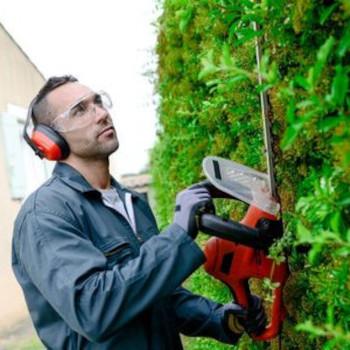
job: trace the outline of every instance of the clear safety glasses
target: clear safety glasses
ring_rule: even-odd
[[[67,132],[87,127],[91,123],[92,123],[98,113],[105,113],[110,114],[110,110],[112,107],[112,102],[110,96],[106,92],[102,91],[92,92],[84,96],[77,101],[69,108],[64,112],[58,116],[52,121],[51,126],[53,128],[59,132]]]

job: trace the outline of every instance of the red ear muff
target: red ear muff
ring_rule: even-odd
[[[30,138],[32,143],[39,151],[39,155],[48,159],[49,160],[53,160],[55,161],[64,159],[68,156],[70,151],[68,143],[65,140],[60,134],[50,127],[46,125],[42,124],[38,124],[34,129],[32,134]]]

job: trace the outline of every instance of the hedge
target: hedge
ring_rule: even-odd
[[[267,91],[271,107],[276,177],[282,207],[285,230],[284,238],[270,250],[270,255],[276,259],[283,259],[282,251],[287,251],[291,275],[285,288],[284,298],[288,313],[282,332],[282,349],[350,349],[350,274],[349,270],[350,242],[350,101],[349,84],[350,62],[350,1],[274,0],[251,1],[244,0],[165,0],[161,3],[162,13],[158,21],[158,68],[157,91],[160,97],[158,112],[158,140],[151,154],[151,169],[156,196],[158,221],[162,229],[172,221],[176,192],[202,179],[201,162],[206,155],[215,155],[228,158],[261,171],[266,171],[259,94],[262,88]],[[208,276],[200,268],[185,284],[191,290],[220,302],[227,302],[232,299],[226,287]],[[229,201],[216,201],[219,214],[239,221],[247,207]],[[233,348],[205,338],[185,338],[186,349],[229,349]],[[278,349],[278,342],[260,343],[243,336],[236,349]],[[255,57],[255,42],[257,36],[263,41],[263,62],[261,70],[264,80],[262,85],[258,84]],[[254,283],[254,291],[269,300],[270,288],[266,283]],[[208,237],[202,234],[198,240],[203,246]],[[260,31],[253,30],[252,22],[260,24]]]

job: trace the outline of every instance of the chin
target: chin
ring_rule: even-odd
[[[106,148],[103,153],[104,153],[109,156],[110,155],[117,151],[119,147],[119,143],[117,139],[116,142],[112,145],[107,145],[110,147],[106,147]]]
[[[119,148],[119,142],[115,147],[116,148],[112,148],[114,149],[109,153],[112,154],[118,150]]]
[[[116,137],[112,139],[105,141],[107,142],[97,144],[95,143],[91,143],[82,147],[76,148],[76,149],[72,147],[71,152],[82,158],[104,159],[112,154],[119,149],[119,141]]]

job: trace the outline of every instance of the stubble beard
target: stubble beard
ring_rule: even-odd
[[[113,143],[111,139],[110,141],[102,144],[96,144],[95,147],[91,145],[91,149],[90,152],[86,152],[86,158],[95,159],[106,159],[112,154],[119,148],[119,142],[117,138],[116,138]]]
[[[116,133],[114,137],[103,142],[98,142],[98,140],[96,137],[93,141],[83,142],[77,147],[72,147],[71,152],[76,156],[83,159],[90,160],[101,160],[108,159],[109,156],[119,149],[119,142]]]

